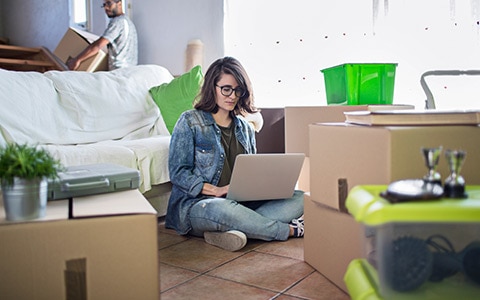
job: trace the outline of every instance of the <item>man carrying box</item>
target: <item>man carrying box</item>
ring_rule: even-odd
[[[111,19],[106,30],[101,37],[84,49],[79,55],[74,58],[67,59],[67,65],[70,70],[76,70],[83,61],[97,54],[103,47],[107,46],[108,50],[108,67],[110,71],[119,68],[137,65],[138,57],[138,46],[136,29],[132,21],[124,14],[121,0],[112,0],[104,1],[102,7],[104,8],[107,15]]]

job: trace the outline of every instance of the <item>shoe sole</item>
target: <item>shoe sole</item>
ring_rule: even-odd
[[[204,232],[204,238],[205,242],[214,246],[230,251],[237,251],[241,249],[245,246],[247,242],[247,238],[245,234],[239,231],[231,230],[232,231],[220,232]]]

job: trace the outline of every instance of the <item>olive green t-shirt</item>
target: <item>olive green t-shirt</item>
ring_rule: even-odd
[[[234,122],[231,122],[230,127],[225,127],[219,126],[221,133],[221,142],[226,154],[224,165],[218,185],[219,187],[224,186],[230,183],[231,176],[235,161],[237,155],[245,153],[243,146],[238,142],[234,133]]]

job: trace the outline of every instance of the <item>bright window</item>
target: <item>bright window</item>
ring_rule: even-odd
[[[89,0],[70,0],[71,14],[71,26],[74,27],[84,30],[88,30],[88,9],[87,11],[88,6],[87,1]]]

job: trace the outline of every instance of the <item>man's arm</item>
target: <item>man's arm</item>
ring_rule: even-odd
[[[106,39],[102,37],[101,37],[85,48],[77,57],[73,58],[69,58],[66,63],[69,69],[72,70],[76,70],[83,61],[95,55],[96,54],[110,42]]]

